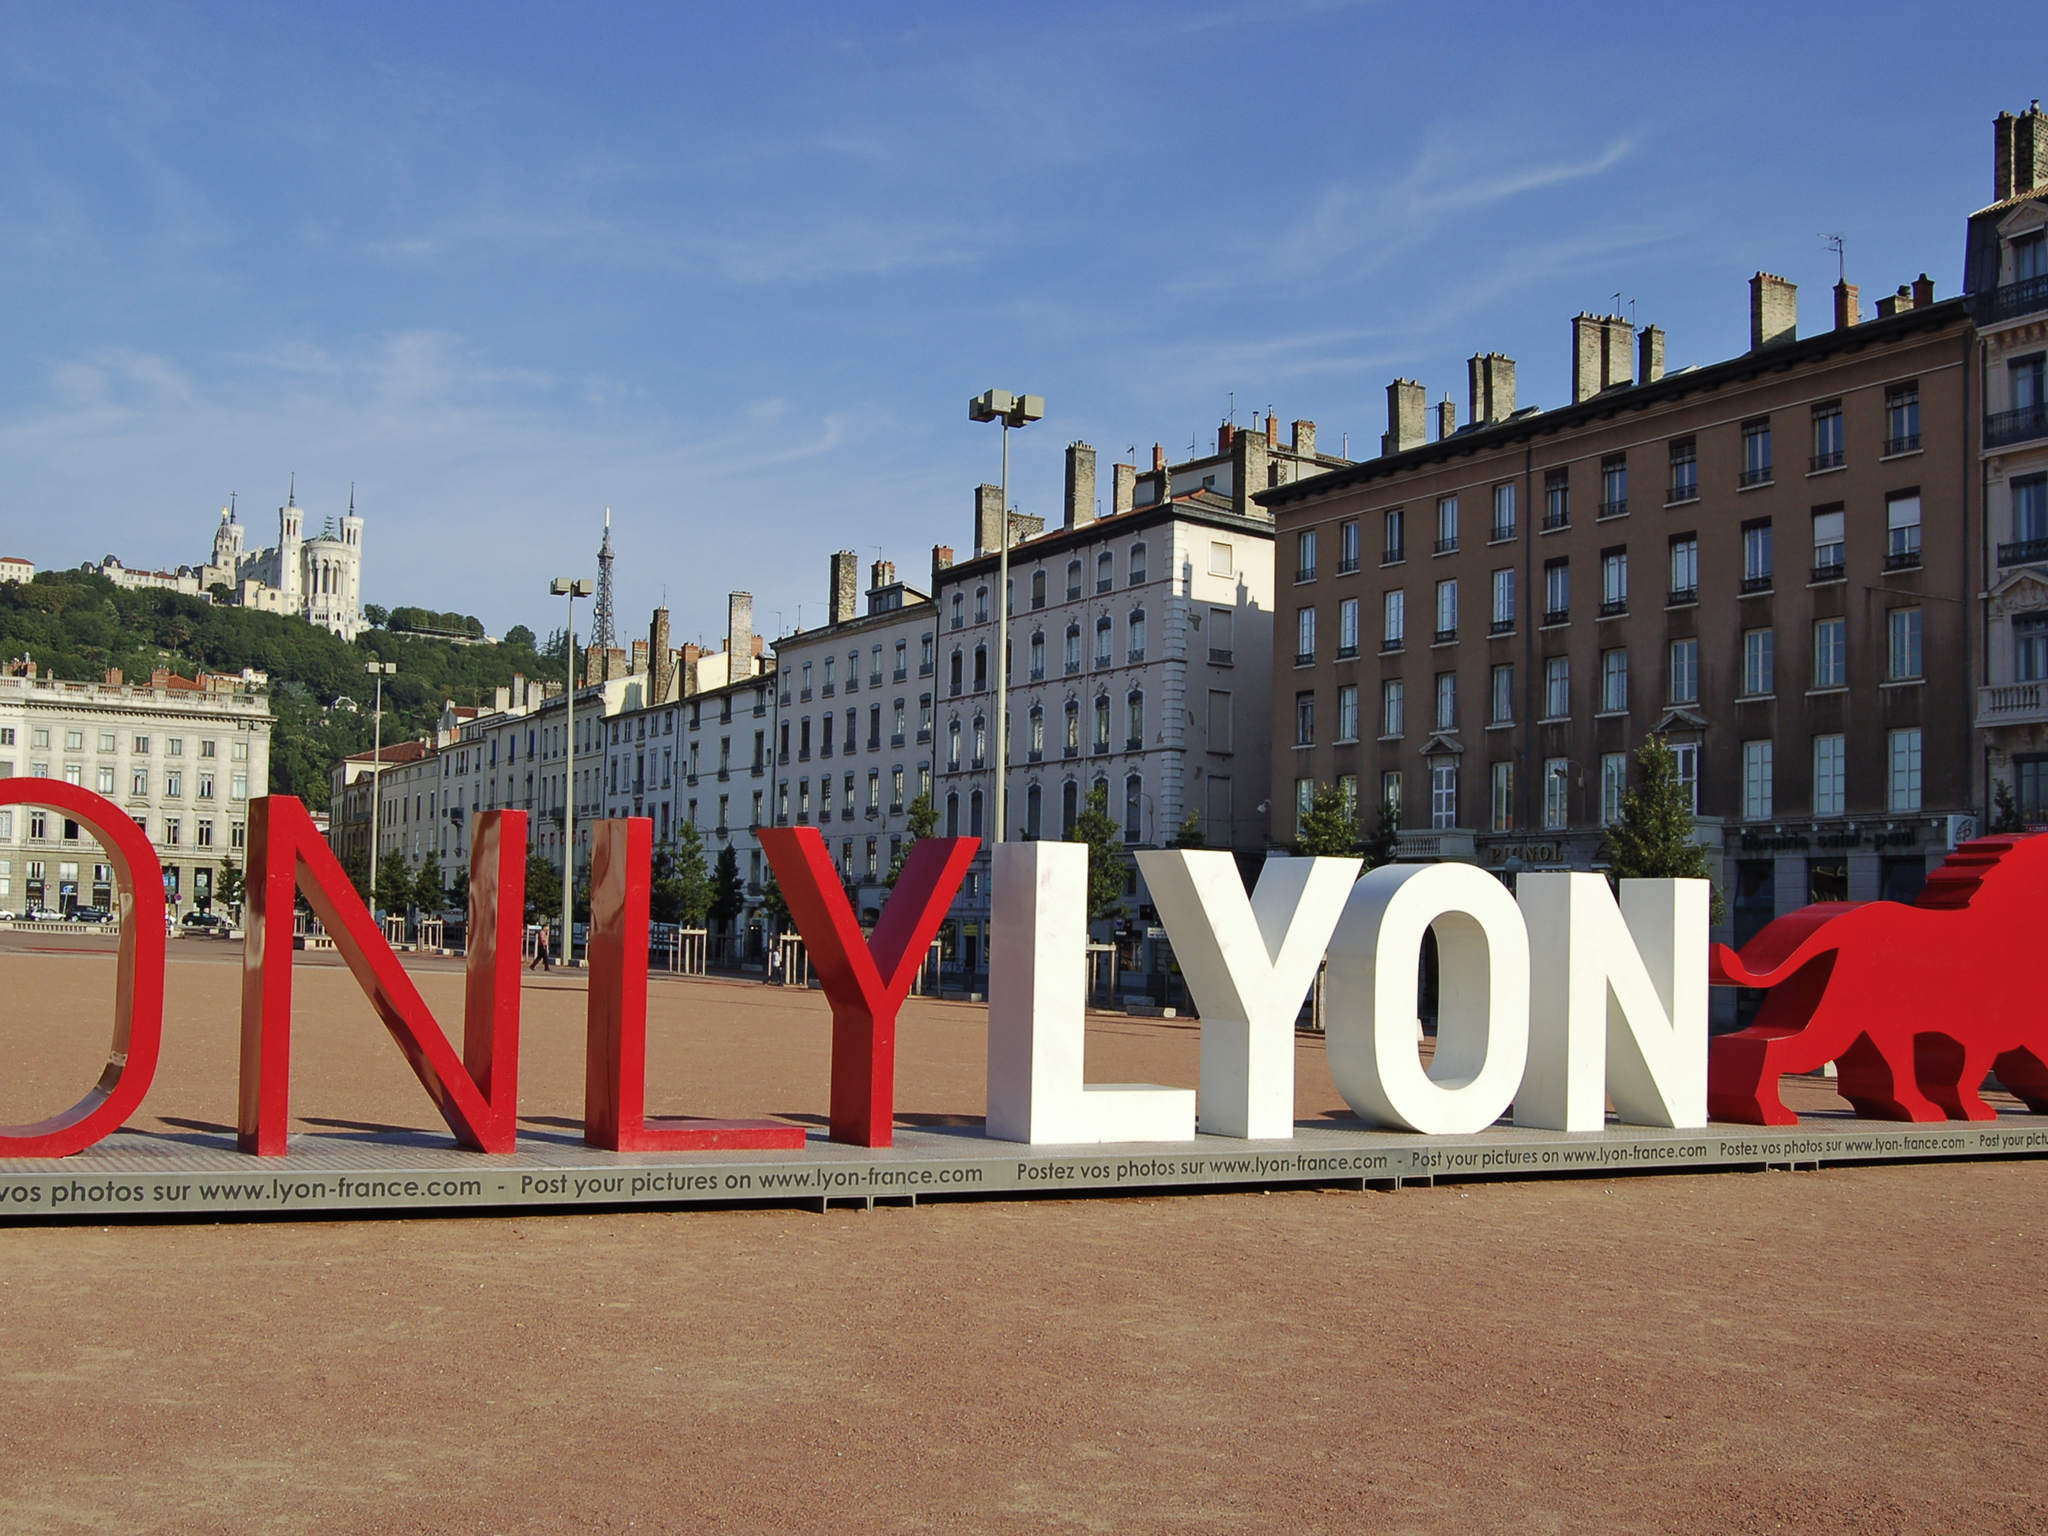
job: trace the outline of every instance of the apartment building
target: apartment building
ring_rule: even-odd
[[[1979,803],[1994,809],[2002,791],[2025,826],[2048,826],[2048,119],[2037,100],[2022,114],[2001,113],[1995,122],[1994,201],[1969,219],[1964,277],[1979,335],[1984,595],[1980,631],[1976,709]]]
[[[174,914],[212,908],[215,881],[225,858],[239,868],[245,860],[248,801],[266,793],[272,719],[262,674],[178,676],[160,668],[145,682],[128,683],[116,669],[99,682],[62,680],[18,662],[0,676],[0,777],[53,778],[92,790],[122,807],[148,835],[162,865],[165,898]],[[112,868],[77,823],[34,806],[0,806],[0,911],[40,907],[66,911],[85,905],[110,907],[114,899]]]
[[[886,878],[908,836],[909,809],[920,795],[932,795],[936,668],[936,611],[929,594],[899,579],[893,561],[873,562],[863,608],[858,591],[858,556],[843,550],[831,555],[827,623],[777,639],[774,649],[781,669],[774,735],[776,824],[818,826],[831,849],[863,923],[874,923],[887,899]]]
[[[1794,285],[1761,272],[1750,282],[1750,349],[1721,363],[1666,372],[1663,332],[1611,315],[1573,319],[1572,402],[1550,409],[1517,406],[1513,360],[1487,353],[1469,361],[1471,422],[1427,432],[1422,386],[1400,379],[1389,388],[1389,429],[1380,458],[1262,494],[1278,520],[1281,626],[1273,667],[1272,840],[1286,844],[1319,781],[1398,808],[1404,857],[1468,859],[1499,870],[1594,867],[1646,735],[1669,739],[1732,908],[1737,938],[1809,900],[1908,896],[1974,821],[1970,787],[1968,638],[1978,584],[1971,557],[1977,507],[1972,323],[1962,300],[1938,301],[1924,276],[1862,319],[1854,286],[1837,286],[1832,323],[1800,336]]]

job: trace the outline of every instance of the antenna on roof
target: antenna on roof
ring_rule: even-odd
[[[1235,415],[1235,393],[1232,389],[1229,393],[1229,410],[1228,419],[1230,423],[1234,425]]]
[[[1838,281],[1846,283],[1845,237],[1840,233],[1819,235],[1830,251],[1838,256]]]
[[[354,517],[354,482],[350,482],[350,489],[348,507],[348,515]]]
[[[290,478],[288,492],[288,505],[295,505],[295,471],[293,471]]]

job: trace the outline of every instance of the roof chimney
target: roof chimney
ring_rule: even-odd
[[[1445,397],[1435,408],[1436,424],[1436,438],[1440,441],[1449,437],[1456,431],[1456,416],[1455,407],[1447,393]]]
[[[1426,396],[1423,386],[1415,381],[1398,378],[1387,386],[1388,429],[1382,440],[1382,455],[1396,454],[1418,446],[1425,441]]]
[[[1572,367],[1572,388],[1574,404],[1587,399],[1600,390],[1601,336],[1601,318],[1581,311],[1572,321],[1573,346]]]
[[[1292,442],[1294,451],[1298,456],[1313,458],[1316,453],[1316,425],[1313,421],[1297,420],[1292,423]]]
[[[1911,288],[1914,308],[1920,308],[1931,306],[1935,302],[1934,281],[1924,272],[1915,280]]]
[[[1504,421],[1514,413],[1516,400],[1515,361],[1499,353],[1476,354],[1468,360],[1469,404],[1470,419],[1475,426]]]
[[[1842,280],[1834,286],[1834,329],[1839,330],[1855,326],[1860,320],[1859,287]]]
[[[2010,120],[2009,142],[2010,187],[1998,200],[2039,190],[2048,185],[2048,114],[2044,114],[2038,99],[2032,102],[2027,112]]]
[[[1156,443],[1153,447],[1153,461],[1152,468],[1155,473],[1165,470],[1167,466],[1165,452],[1162,444]]]
[[[1066,452],[1064,514],[1063,526],[1069,530],[1075,529],[1080,523],[1094,518],[1096,503],[1096,451],[1085,442],[1077,441],[1068,445]]]
[[[729,593],[727,646],[728,660],[728,682],[735,682],[753,674],[752,594],[742,591]]]
[[[1634,326],[1625,316],[1611,315],[1602,319],[1602,369],[1603,389],[1632,384]]]
[[[936,591],[939,575],[954,565],[955,551],[951,546],[935,545],[932,550],[932,588]]]
[[[2014,191],[2014,169],[2013,162],[2016,119],[2010,112],[2000,111],[1994,120],[1994,184],[1993,203],[2003,202],[2012,196]]]
[[[1277,446],[1279,441],[1277,431],[1277,417],[1270,409],[1266,418],[1266,436],[1269,444]]]
[[[1219,426],[1217,437],[1217,453],[1225,454],[1229,452],[1234,442],[1238,430],[1232,423],[1224,423]]]
[[[1113,468],[1112,515],[1130,511],[1134,504],[1137,471],[1134,465],[1118,463]]]
[[[1796,339],[1796,285],[1777,275],[1759,271],[1750,279],[1751,351]]]
[[[836,626],[850,621],[857,616],[857,553],[851,550],[841,550],[830,556],[830,582],[828,594],[828,623]]]
[[[1665,371],[1665,334],[1657,325],[1643,327],[1637,338],[1638,348],[1638,361],[1637,378],[1640,383],[1651,383],[1663,378]]]
[[[896,584],[896,568],[893,562],[885,560],[877,560],[871,566],[871,591],[883,590]]]
[[[976,555],[996,552],[1001,546],[1001,531],[1003,520],[1002,487],[984,483],[975,488],[974,548]]]

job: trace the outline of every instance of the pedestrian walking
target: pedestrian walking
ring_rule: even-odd
[[[538,969],[551,972],[552,968],[551,941],[551,932],[548,924],[542,923],[538,929],[534,957],[529,966],[529,970]]]

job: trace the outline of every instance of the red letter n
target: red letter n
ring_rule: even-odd
[[[979,838],[920,839],[913,846],[869,943],[863,936],[822,836],[815,828],[762,828],[758,835],[833,1011],[830,1136],[835,1141],[867,1146],[892,1145],[895,1035],[898,1011],[978,847]]]
[[[288,1128],[294,893],[301,891],[458,1141],[479,1152],[512,1152],[515,1143],[521,947],[526,849],[526,814],[514,811],[489,812],[474,818],[470,874],[463,1046],[460,1060],[297,798],[270,796],[253,802],[249,830],[242,1016],[239,1139],[242,1150],[261,1156],[284,1155]]]

